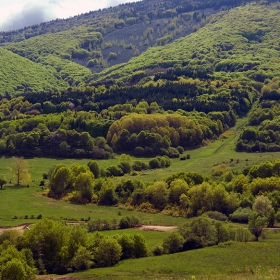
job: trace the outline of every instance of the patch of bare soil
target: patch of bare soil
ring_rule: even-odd
[[[148,225],[142,225],[138,227],[135,228],[137,229],[147,231],[158,231],[162,232],[171,231],[179,228],[176,226],[164,226]]]
[[[9,230],[17,230],[22,232],[31,224],[24,224],[14,227],[7,227],[9,226],[5,227],[0,227],[0,233],[1,235],[4,231]]]

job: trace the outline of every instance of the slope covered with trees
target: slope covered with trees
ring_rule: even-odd
[[[1,48],[0,49],[0,62],[1,66],[0,77],[0,89],[1,95],[13,95],[15,92],[20,93],[25,92],[30,90],[35,91],[39,91],[57,88],[62,88],[68,85],[64,81],[60,80],[56,77],[56,72],[52,69],[46,68],[27,59]]]
[[[250,1],[243,0],[237,1],[226,0],[222,1],[198,1],[194,3],[190,1],[165,1],[161,2],[155,1],[144,1],[122,5],[116,7],[88,13],[64,20],[58,20],[29,27],[20,30],[0,33],[0,37],[3,47],[17,54],[43,66],[54,73],[58,83],[62,80],[70,86],[76,86],[91,83],[97,79],[100,80],[99,76],[92,76],[92,72],[97,73],[106,68],[126,62],[144,52],[152,46],[167,46],[175,40],[188,35],[208,23],[210,16],[222,10],[226,10]],[[161,56],[151,64],[153,68],[158,66],[169,67],[177,64],[179,58],[173,55],[171,64],[169,53],[166,60],[164,53],[156,55],[153,52],[153,56]],[[151,67],[147,65],[137,65],[121,72],[111,69],[108,73],[113,71],[114,75],[103,74],[101,80],[115,78],[130,74],[136,69]],[[189,58],[193,59],[192,55],[196,56],[195,51],[188,52],[188,59],[180,56],[179,60],[188,63]],[[214,54],[208,60],[215,60],[215,64],[219,63]],[[7,91],[11,94],[18,92],[18,88]],[[36,92],[37,88],[31,86],[29,90]],[[201,61],[202,53],[195,57]],[[212,45],[202,47],[212,49]],[[234,36],[231,30],[225,30]],[[228,47],[220,45],[221,49]],[[122,66],[117,66],[117,69],[122,69]],[[15,85],[21,87],[21,83]],[[6,92],[0,92],[2,96]],[[159,50],[153,48],[155,52]],[[243,64],[237,67],[241,68]]]
[[[125,64],[112,67],[95,76],[98,80],[107,80],[111,78],[118,81],[123,82],[128,81],[132,74],[140,70],[162,68],[191,66],[198,65],[203,68],[209,70],[212,75],[223,79],[240,80],[249,82],[254,81],[255,83],[262,82],[267,78],[271,78],[279,74],[277,60],[279,56],[278,48],[279,44],[279,31],[273,27],[278,26],[280,18],[278,11],[278,5],[274,4],[267,6],[265,3],[261,5],[257,4],[249,4],[243,7],[239,7],[225,11],[211,17],[205,26],[194,33],[178,40],[166,46],[149,48],[146,52]]]

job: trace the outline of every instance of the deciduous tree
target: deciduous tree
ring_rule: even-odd
[[[256,241],[258,241],[259,235],[260,237],[265,227],[267,227],[268,223],[268,219],[266,217],[262,217],[261,214],[257,212],[253,212],[249,217],[248,229],[249,229],[251,233],[255,236]]]
[[[23,157],[17,158],[19,157],[13,157],[12,161],[13,165],[13,167],[8,169],[13,173],[16,180],[16,185],[18,186],[21,184],[28,183],[31,177],[30,173],[28,171],[28,163]]]

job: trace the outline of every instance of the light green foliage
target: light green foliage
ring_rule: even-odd
[[[189,188],[187,182],[181,179],[177,179],[173,181],[172,182],[170,185],[170,197],[169,199],[171,203],[175,203],[179,204],[182,199],[183,201],[183,197],[181,200],[181,195],[186,195]]]
[[[34,262],[32,258],[30,250],[24,249],[20,251],[17,250],[16,247],[10,244],[6,240],[0,247],[0,275],[1,279],[25,280],[35,279],[36,269],[34,265]]]
[[[63,258],[61,261],[60,256],[66,244],[67,244],[68,234],[66,230],[66,226],[64,223],[51,220],[44,219],[35,224],[32,228],[32,230],[25,231],[22,243],[25,248],[30,248],[37,262],[37,266],[40,272],[46,272],[51,273],[57,271],[63,263]],[[65,258],[69,257],[66,254]]]
[[[112,238],[104,237],[105,238],[101,239],[97,249],[96,250],[94,259],[98,266],[103,267],[112,266],[116,264],[120,259],[121,258],[122,250],[121,246],[116,240]]]
[[[65,81],[70,85],[77,85],[84,82],[91,74],[90,70],[71,61],[71,58],[84,58],[85,55],[90,57],[91,54],[82,49],[81,46],[86,43],[99,45],[102,39],[101,33],[89,31],[85,26],[81,26],[69,30],[56,33],[51,33],[40,36],[18,43],[9,44],[6,48],[39,64],[44,65],[46,69],[48,68],[52,70],[59,78]],[[79,47],[79,51],[74,51]]]
[[[74,189],[78,190],[80,192],[81,196],[81,198],[86,200],[91,203],[92,195],[94,180],[94,178],[91,172],[87,171],[89,172],[82,173],[84,172],[78,174],[74,183]]]
[[[268,217],[269,213],[273,210],[272,204],[268,197],[264,196],[265,195],[261,195],[256,197],[254,202],[252,206],[252,208],[253,210],[258,212],[262,215],[266,217]]]
[[[169,193],[169,189],[168,191],[166,182],[162,181],[158,181],[160,182],[156,182],[152,185],[148,186],[145,190],[145,195],[150,203],[153,204],[156,209],[163,210],[167,204],[168,203]]]
[[[72,265],[77,271],[86,270],[90,268],[92,266],[93,262],[91,261],[92,257],[91,253],[84,247],[80,246],[76,252],[71,262]]]
[[[217,222],[205,216],[201,216],[196,218],[195,218],[191,221],[190,225],[186,225],[180,228],[180,230],[179,230],[185,241],[185,250],[198,248],[215,245],[218,241],[218,237],[217,233],[219,229],[219,225],[217,228],[215,225]],[[224,233],[220,232],[219,233],[219,239],[223,235],[225,239]]]
[[[31,177],[30,173],[28,171],[28,163],[23,157],[17,158],[19,157],[13,157],[13,167],[9,167],[9,171],[14,175],[15,181],[15,183],[18,187],[20,184],[24,184],[28,183]]]
[[[57,79],[55,75],[56,71],[51,68],[46,68],[27,59],[22,57],[2,48],[0,48],[0,62],[1,68],[0,79],[3,83],[0,83],[0,95],[4,96],[6,92],[13,95],[17,92],[22,92],[26,90],[40,91],[50,89],[57,88],[61,88],[67,86],[67,83]]]
[[[49,178],[50,176],[49,186],[54,195],[61,196],[65,193],[67,187],[69,187],[70,183],[71,183],[73,174],[70,168],[62,164],[57,164],[50,172]]]
[[[262,217],[259,213],[255,212],[253,212],[249,217],[248,228],[250,231],[255,237],[255,238],[257,242],[262,233],[264,229],[268,224],[268,220],[266,217]]]
[[[22,234],[19,231],[15,230],[5,230],[0,236],[0,245],[4,243],[6,240],[10,242],[13,245],[17,247],[20,245],[21,237]]]

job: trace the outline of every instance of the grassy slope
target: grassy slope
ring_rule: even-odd
[[[217,66],[222,63],[232,63],[244,65],[248,62],[256,63],[257,68],[266,70],[267,74],[278,75],[279,73],[278,62],[279,58],[279,30],[273,27],[280,25],[280,16],[276,7],[264,6],[249,4],[244,7],[240,7],[214,15],[208,24],[194,33],[186,37],[177,40],[171,44],[164,47],[152,47],[138,57],[131,59],[128,63],[115,66],[105,70],[98,75],[98,79],[103,80],[116,76],[121,77],[120,80],[131,74],[135,70],[150,68],[161,66],[169,62],[174,65],[181,65],[182,62],[190,62],[191,65],[196,65]],[[235,74],[222,72],[215,75],[223,77],[226,76],[245,79],[244,72],[239,72]],[[245,74],[250,75],[250,70]]]
[[[79,49],[81,44],[87,40],[88,40],[98,45],[99,39],[102,35],[99,33],[90,31],[87,27],[81,26],[69,30],[52,34],[50,33],[36,37],[17,43],[8,44],[5,48],[19,54],[48,68],[50,68],[56,73],[57,77],[66,80],[71,84],[75,85],[84,81],[91,76],[91,71],[85,67],[71,61],[69,58],[70,51]]]
[[[17,87],[25,85],[29,87],[30,89],[39,91],[44,89],[57,88],[67,85],[62,81],[58,80],[55,76],[55,72],[51,69],[48,69],[29,60],[4,49],[0,48],[0,63],[1,67],[0,76],[0,95],[3,95],[7,92],[13,95]]]
[[[160,257],[151,257],[134,260],[127,260],[120,263],[114,267],[90,270],[77,274],[80,279],[146,279],[152,277],[156,279],[278,279],[279,255],[278,243],[280,236],[280,231],[273,231],[268,234],[267,240],[258,242],[238,243],[234,243],[229,246],[222,247],[217,246],[170,255],[164,255]]]

